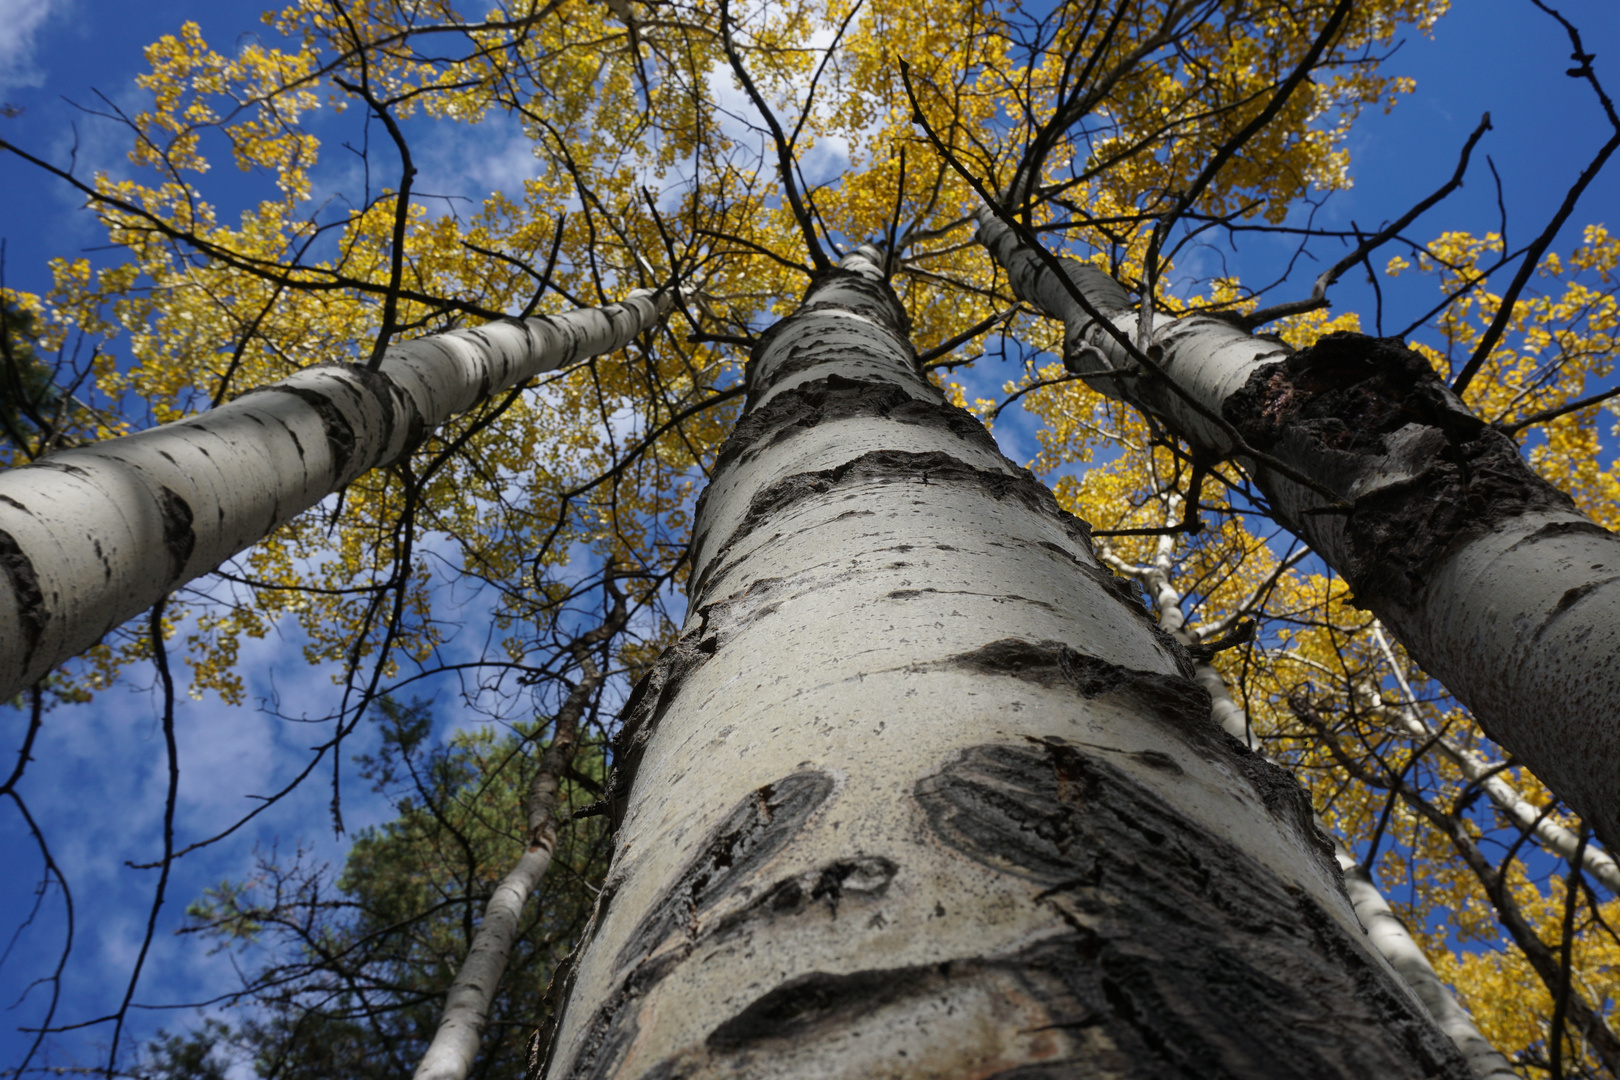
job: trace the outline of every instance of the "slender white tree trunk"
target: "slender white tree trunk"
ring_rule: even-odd
[[[1356,912],[1372,943],[1420,998],[1439,1027],[1453,1040],[1479,1080],[1518,1080],[1519,1075],[1504,1056],[1491,1045],[1434,970],[1427,957],[1372,880],[1369,873],[1342,844],[1335,840],[1336,858],[1343,871],[1346,889]]]
[[[51,455],[35,463],[0,473],[0,700],[6,699],[186,582],[201,576],[370,469],[399,460],[441,424],[494,394],[570,362],[619,349],[669,311],[669,295],[637,291],[620,304],[430,336],[393,346],[376,372],[348,364],[317,365],[202,414],[133,435]]]
[[[580,718],[603,681],[603,673],[592,657],[590,648],[615,636],[624,626],[628,613],[621,597],[603,625],[579,638],[572,648],[583,675],[564,700],[553,721],[553,738],[542,755],[524,802],[528,842],[521,857],[495,889],[465,957],[451,985],[435,1035],[416,1070],[413,1080],[464,1080],[470,1074],[488,1025],[490,1010],[516,942],[523,911],[548,870],[557,842],[562,780],[572,762],[577,747]]]
[[[1471,415],[1419,357],[1395,341],[1333,333],[1301,353],[1207,315],[1157,319],[1147,350],[1166,377],[1144,372],[1115,338],[1087,314],[1058,277],[988,209],[980,213],[980,239],[1007,272],[1016,294],[1066,325],[1066,364],[1098,390],[1152,413],[1205,454],[1241,459],[1277,517],[1350,582],[1358,600],[1392,629],[1418,663],[1471,709],[1486,730],[1589,822],[1608,848],[1620,844],[1620,613],[1620,539],[1578,513],[1570,499],[1530,471],[1512,440]],[[1063,268],[1093,308],[1134,341],[1139,317],[1123,287],[1095,266],[1064,258]],[[1230,429],[1248,444],[1335,494],[1332,500],[1261,462],[1242,456]]]
[[[1446,1033],[1461,1052],[1477,1080],[1518,1080],[1508,1060],[1486,1039],[1433,968],[1422,949],[1391,908],[1369,873],[1317,816],[1316,825],[1331,840],[1347,894],[1370,943],[1416,995],[1440,1029]],[[1194,645],[1201,636],[1197,629],[1188,629],[1180,606],[1182,597],[1171,580],[1175,535],[1167,534],[1160,539],[1150,566],[1129,568],[1154,599],[1160,626],[1179,640]],[[1228,685],[1212,664],[1195,661],[1196,681],[1211,694],[1211,716],[1232,736],[1257,753],[1263,753],[1261,740],[1250,730],[1245,713],[1230,694]],[[1172,496],[1167,505],[1166,525],[1180,518],[1180,499]]]
[[[1414,696],[1397,659],[1380,627],[1375,623],[1372,631],[1397,680],[1403,696],[1393,703],[1384,693],[1376,691],[1373,707],[1392,715],[1405,734],[1420,744],[1429,745],[1455,764],[1465,779],[1480,786],[1496,807],[1517,827],[1530,833],[1545,850],[1567,861],[1573,861],[1579,852],[1583,869],[1613,894],[1620,895],[1620,868],[1608,852],[1589,842],[1582,848],[1576,834],[1545,813],[1545,809],[1530,802],[1511,784],[1501,776],[1502,763],[1490,761],[1435,731],[1426,723],[1413,706]]]
[[[531,1073],[552,1078],[1013,1077],[1468,1077],[1466,1063],[1365,941],[1330,854],[1294,781],[1223,735],[1180,647],[1157,627],[1131,589],[1097,564],[1087,529],[918,372],[901,308],[871,262],[858,256],[812,286],[800,311],[768,332],[750,364],[748,410],[722,453],[697,515],[689,616],[682,636],[631,694],[615,756],[615,858],[571,971],[554,981],[550,1026],[536,1038]]]

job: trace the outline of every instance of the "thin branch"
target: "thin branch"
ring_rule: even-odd
[[[1572,213],[1581,196],[1620,144],[1620,118],[1591,66],[1594,55],[1585,51],[1578,30],[1561,15],[1540,0],[1531,0],[1537,7],[1551,15],[1564,26],[1573,47],[1572,58],[1580,65],[1565,72],[1569,77],[1587,80],[1597,95],[1614,132],[1567,192],[1560,207],[1541,234],[1529,247],[1508,289],[1502,296],[1495,316],[1450,389],[1460,397],[1486,361],[1507,328],[1518,298],[1531,277],[1538,268],[1542,257]]]
[[[1556,989],[1554,1009],[1549,1029],[1549,1042],[1550,1080],[1564,1080],[1563,1044],[1571,985],[1574,938],[1574,922],[1581,890],[1582,870],[1582,857],[1589,838],[1589,830],[1583,820],[1580,827],[1576,853],[1571,861],[1563,916],[1559,982]]]
[[[401,158],[401,179],[396,201],[391,247],[389,284],[385,297],[381,324],[367,365],[368,369],[375,371],[380,365],[387,347],[397,328],[397,311],[403,272],[405,237],[409,216],[409,199],[416,171],[407,141],[387,106],[373,95],[368,84],[362,50],[362,83],[356,85],[334,75],[333,82],[364,99],[384,125]]]
[[[786,199],[803,235],[807,250],[817,275],[831,271],[832,265],[820,243],[813,223],[806,209],[797,186],[791,144],[783,132],[773,112],[763,98],[746,69],[733,41],[731,30],[730,0],[721,0],[720,17],[723,47],[731,68],[766,124],[775,143],[779,176]]]
[[[1500,429],[1506,434],[1511,436],[1535,424],[1542,423],[1602,402],[1620,395],[1620,387],[1616,387],[1594,395],[1535,413],[1511,423],[1499,425]]]
[[[1244,317],[1245,326],[1250,329],[1289,315],[1300,314],[1330,306],[1326,298],[1326,291],[1348,270],[1398,234],[1429,209],[1444,199],[1462,185],[1472,152],[1487,130],[1491,130],[1490,115],[1487,111],[1465,144],[1453,175],[1449,180],[1388,227],[1362,242],[1352,251],[1318,276],[1308,299],[1281,304],[1259,310]]]
[[[149,633],[163,697],[162,727],[168,761],[168,781],[163,821],[163,853],[159,876],[141,945],[120,1007],[116,1014],[105,1074],[108,1080],[113,1080],[121,1035],[155,932],[157,919],[163,906],[174,855],[174,824],[179,778],[178,750],[175,734],[175,687],[169,666],[164,635],[163,616],[167,602],[167,597],[152,607],[149,622]]]
[[[1021,305],[1016,304],[991,314],[966,330],[932,347],[917,357],[918,366],[926,369],[930,366],[945,366],[935,362],[979,335],[997,323],[1025,310]]]

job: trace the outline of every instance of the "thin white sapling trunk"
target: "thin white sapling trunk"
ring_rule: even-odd
[[[524,802],[528,841],[516,864],[496,887],[466,955],[451,984],[435,1035],[414,1073],[414,1080],[464,1080],[471,1073],[489,1021],[491,1007],[515,945],[525,907],[547,872],[557,843],[562,779],[571,765],[577,747],[580,717],[605,677],[591,655],[590,647],[615,635],[626,622],[626,609],[621,597],[605,623],[576,642],[573,650],[582,670],[582,678],[566,696],[553,722],[553,738],[542,755]]]

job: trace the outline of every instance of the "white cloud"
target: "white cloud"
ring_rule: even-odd
[[[0,34],[0,92],[13,87],[41,85],[44,81],[44,72],[37,68],[33,61],[35,32],[50,13],[53,0],[0,0],[0,26],[5,28]]]

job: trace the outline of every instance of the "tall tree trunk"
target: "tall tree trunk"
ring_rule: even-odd
[[[1144,371],[1117,338],[1084,310],[1088,305],[1131,342],[1139,338],[1138,314],[1124,288],[1097,267],[1066,257],[1059,262],[1087,303],[1079,303],[1055,272],[988,208],[980,213],[980,239],[1006,271],[1016,294],[1066,325],[1065,363],[1097,390],[1151,413],[1210,459],[1239,458],[1277,517],[1351,583],[1357,600],[1392,629],[1415,660],[1472,710],[1484,729],[1587,821],[1609,849],[1620,849],[1620,607],[1620,539],[1580,513],[1569,498],[1533,473],[1510,437],[1480,421],[1440,382],[1425,360],[1396,341],[1335,332],[1300,353],[1211,316],[1158,317],[1142,344],[1162,374]],[[1241,451],[1234,430],[1244,444],[1333,494],[1333,499]]]
[[[471,1074],[490,1019],[490,1011],[518,937],[524,908],[544,878],[556,849],[560,810],[564,801],[561,785],[576,755],[580,719],[606,676],[591,651],[620,633],[629,617],[623,596],[615,592],[616,603],[602,624],[573,641],[571,649],[582,676],[565,698],[553,720],[551,741],[542,754],[523,804],[528,842],[516,863],[496,887],[467,952],[453,980],[433,1038],[412,1076],[414,1080],[463,1080]]]
[[[623,346],[667,313],[673,300],[668,294],[636,291],[619,304],[429,336],[391,347],[377,370],[346,364],[317,365],[207,412],[129,436],[63,452],[0,474],[0,701],[13,695],[184,583],[201,576],[371,469],[399,460],[448,419],[536,375]]]
[[[917,369],[903,311],[869,259],[856,256],[812,285],[800,310],[767,333],[750,364],[748,406],[698,507],[689,616],[683,634],[630,696],[616,749],[614,861],[573,967],[554,982],[550,1023],[536,1038],[531,1073],[554,1078],[663,1077],[1310,1077],[1468,1077],[1468,1067],[1409,991],[1367,945],[1298,785],[1218,729],[1184,651],[1156,626],[1131,589],[1097,564],[1086,525],[1060,509],[1046,488],[1001,455],[979,422],[945,402]]]

